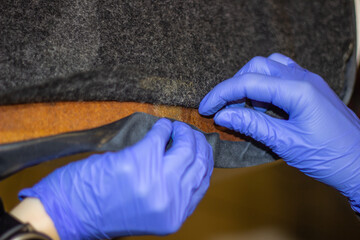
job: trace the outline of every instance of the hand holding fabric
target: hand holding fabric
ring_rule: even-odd
[[[320,76],[301,67],[291,59],[283,55],[276,53],[268,57],[255,57],[249,62],[233,77],[219,84],[205,96],[200,105],[199,110],[200,114],[209,115],[216,113],[214,119],[217,124],[247,135],[268,146],[291,166],[295,167],[311,177],[334,187],[347,197],[355,211],[360,212],[360,122],[358,118],[337,96]],[[289,116],[289,120],[276,119],[262,112],[232,104],[234,102],[245,98],[263,103],[270,103],[284,110]],[[223,109],[224,106],[233,106]]]
[[[32,188],[22,190],[19,194],[20,198],[29,197],[38,197],[53,221],[61,239],[101,239],[127,235],[155,234],[160,235],[168,234],[177,231],[185,220],[193,211],[207,190],[213,168],[212,148],[207,142],[203,134],[180,122],[172,122],[166,119],[160,119],[143,139],[133,146],[118,152],[110,152],[99,155],[93,155],[84,160],[72,163],[55,171]],[[171,148],[165,152],[166,146],[171,136],[173,142]]]

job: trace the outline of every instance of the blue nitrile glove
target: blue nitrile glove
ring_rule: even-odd
[[[119,152],[93,155],[84,160],[72,163],[55,171],[30,189],[22,190],[19,194],[20,198],[29,197],[39,198],[55,225],[61,239],[100,239],[128,235],[156,234],[161,235],[172,233],[178,230],[182,224],[193,211],[207,190],[213,168],[212,150],[202,133],[194,130],[184,123],[178,122],[173,123],[166,119],[160,119],[143,139],[133,146]],[[171,148],[165,152],[165,147],[171,136],[173,142]]]
[[[219,84],[205,96],[200,105],[199,112],[203,115],[211,115],[216,113],[214,119],[217,124],[245,134],[268,146],[291,166],[296,167],[310,177],[334,187],[347,197],[355,211],[360,212],[360,122],[357,116],[342,102],[321,77],[304,69],[289,58],[276,52],[267,58],[261,57],[255,57],[249,62],[233,77]],[[234,107],[222,109],[226,105],[243,98],[273,104],[279,107],[289,114],[289,120],[284,120],[273,118],[260,111],[242,107]]]

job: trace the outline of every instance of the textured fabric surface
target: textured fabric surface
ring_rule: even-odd
[[[159,118],[150,114],[140,113],[134,113],[128,117],[107,125],[101,127],[83,131],[74,132],[26,141],[9,144],[0,145],[0,179],[8,176],[24,168],[57,158],[79,153],[99,151],[118,151],[134,144],[142,139]],[[236,142],[220,140],[218,133],[204,133],[205,137],[212,147],[214,159],[214,166],[221,168],[230,168],[247,167],[274,161],[277,157],[266,148],[255,143],[240,141],[242,142]],[[171,148],[171,139],[168,144],[167,148]],[[194,129],[200,130],[193,126]]]
[[[354,50],[353,21],[353,2],[349,0],[277,0],[261,1],[234,0],[144,1],[89,0],[85,1],[61,0],[48,1],[44,0],[0,0],[0,104],[69,100],[102,100],[135,101],[196,107],[204,95],[219,82],[230,77],[244,64],[256,55],[267,55],[273,52],[280,52],[291,57],[306,68],[323,76],[340,97],[344,96],[348,87],[346,83],[346,63]]]

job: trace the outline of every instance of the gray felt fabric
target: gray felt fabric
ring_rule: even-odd
[[[197,107],[204,95],[219,82],[232,76],[239,68],[256,55],[266,56],[273,52],[281,52],[293,58],[306,68],[323,76],[341,98],[352,87],[347,84],[346,74],[348,61],[354,50],[353,0],[251,0],[226,0],[222,1],[208,0],[171,1],[167,0],[140,1],[94,0],[81,1],[73,0],[0,0],[0,104],[69,100],[102,100],[135,101]]]
[[[159,118],[145,113],[135,113],[126,118],[120,120],[111,124],[89,130],[74,132],[9,144],[0,145],[0,179],[4,178],[24,168],[47,161],[61,157],[78,153],[100,151],[118,151],[132,145],[141,140]],[[223,168],[232,168],[247,167],[274,161],[277,158],[265,148],[249,142],[233,142],[220,140],[218,133],[204,133],[207,140],[212,147],[214,159],[214,167]],[[170,141],[167,148],[172,146]],[[195,130],[199,130],[193,126]]]

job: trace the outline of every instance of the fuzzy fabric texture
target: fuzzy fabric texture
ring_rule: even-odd
[[[323,77],[341,98],[345,94],[346,88],[346,64],[354,49],[353,0],[267,0],[226,0],[222,1],[208,0],[161,0],[145,1],[89,0],[85,1],[69,0],[0,0],[0,104],[11,104],[28,102],[109,100],[146,102],[191,107],[197,107],[202,98],[218,83],[230,77],[248,61],[256,55],[266,56],[273,52],[279,52],[294,58],[298,63]]]

